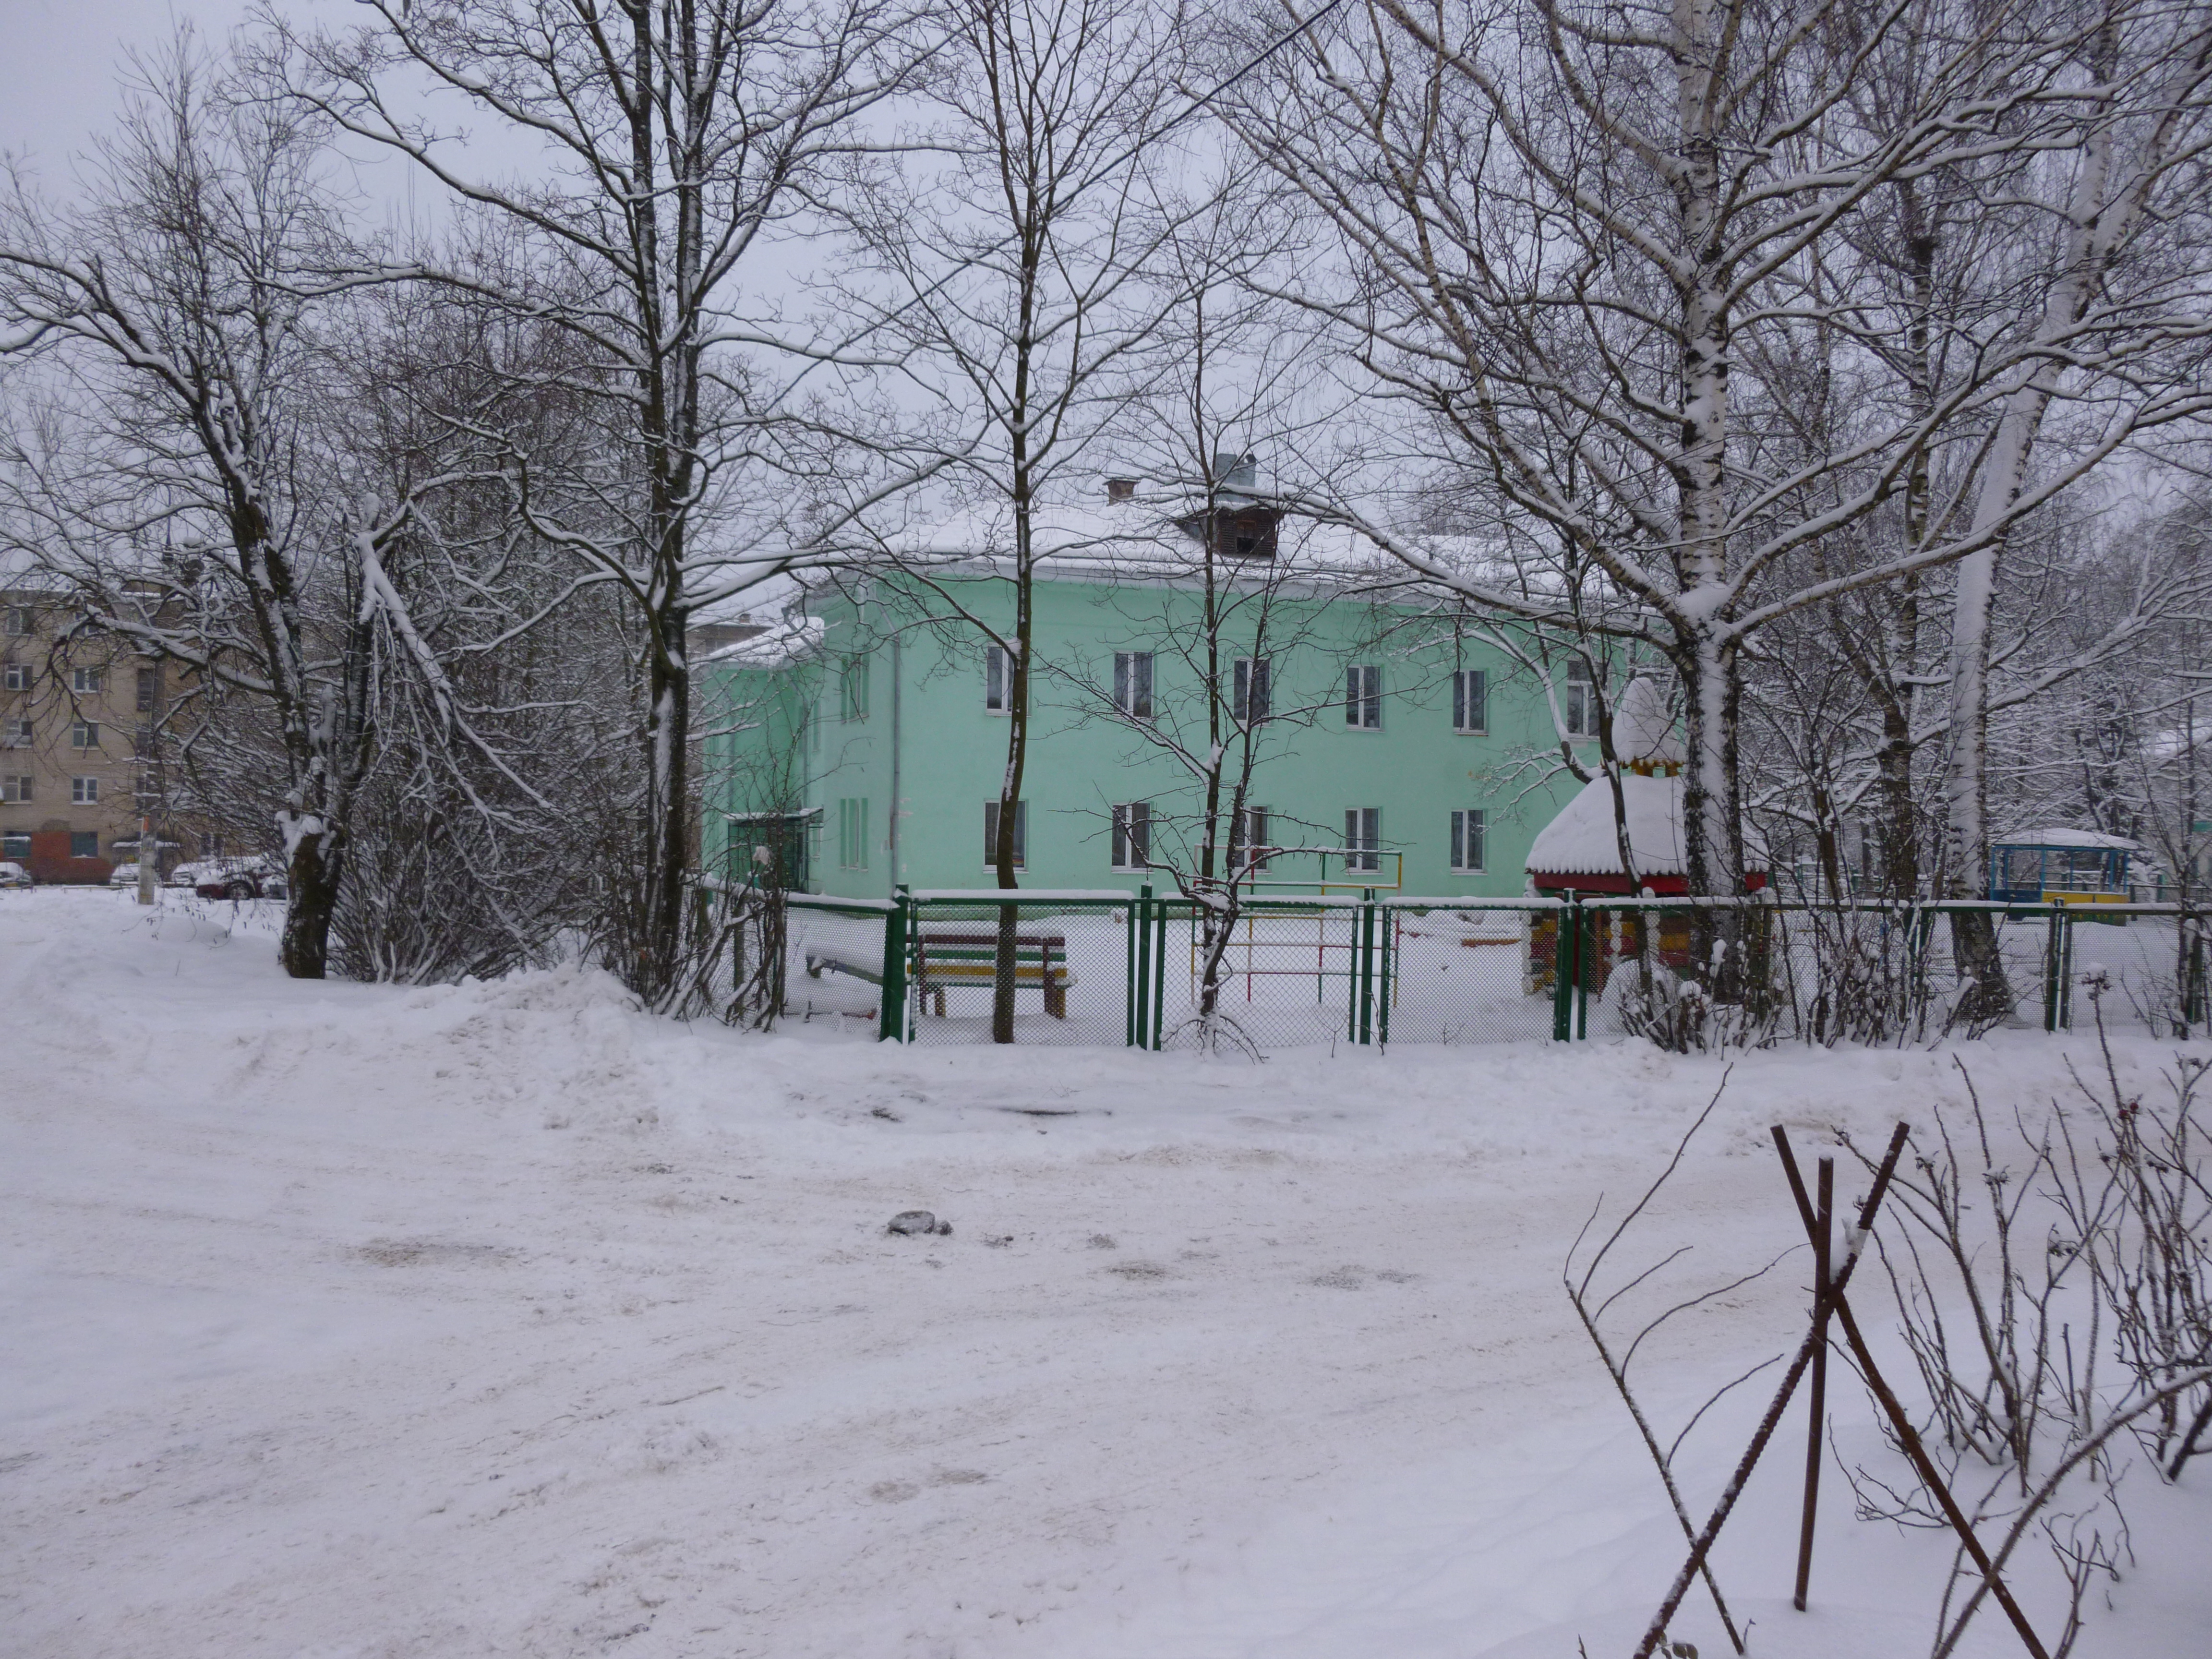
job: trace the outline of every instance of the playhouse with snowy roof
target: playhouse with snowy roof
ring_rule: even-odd
[[[1531,887],[1538,894],[1667,897],[1687,893],[1687,867],[1683,823],[1683,748],[1662,695],[1651,679],[1639,677],[1625,687],[1613,724],[1617,750],[1626,767],[1617,781],[1602,775],[1592,777],[1534,838],[1523,866]],[[1583,978],[1591,989],[1601,989],[1614,962],[1642,956],[1644,917],[1637,913],[1611,912],[1604,919],[1596,948],[1581,952]],[[1530,926],[1527,988],[1533,993],[1553,984],[1558,945],[1557,921],[1553,913],[1539,913]],[[1687,914],[1659,912],[1655,943],[1660,962],[1675,969],[1687,964],[1691,944]],[[1756,892],[1766,885],[1763,849],[1747,831],[1747,856],[1759,862],[1746,872],[1745,891]]]

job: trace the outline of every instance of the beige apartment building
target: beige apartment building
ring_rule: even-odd
[[[118,863],[136,859],[141,811],[154,813],[165,868],[182,854],[173,835],[160,830],[163,796],[156,733],[164,704],[164,665],[137,654],[112,635],[87,635],[62,595],[19,586],[0,591],[0,859],[24,865],[40,883],[105,883]]]

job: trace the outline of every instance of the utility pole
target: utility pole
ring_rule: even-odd
[[[150,817],[142,811],[137,846],[137,902],[143,906],[152,906],[155,902],[155,895],[158,853]]]

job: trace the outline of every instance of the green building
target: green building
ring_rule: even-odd
[[[1217,742],[1222,753],[1218,843],[1231,839],[1226,814],[1241,777],[1248,811],[1238,842],[1275,852],[1251,875],[1285,892],[1369,888],[1429,896],[1517,896],[1529,842],[1574,786],[1528,788],[1526,759],[1559,740],[1549,699],[1492,647],[1462,638],[1433,605],[1391,595],[1374,564],[1339,533],[1297,526],[1256,506],[1218,507],[1211,538],[1205,514],[1140,498],[1117,481],[1103,509],[1057,511],[1039,532],[1046,554],[1034,586],[1032,708],[1018,834],[1025,890],[1174,891],[1176,872],[1195,869]],[[994,886],[987,846],[1007,760],[1007,662],[992,635],[1011,634],[1016,604],[1004,526],[967,517],[918,536],[880,570],[812,589],[785,624],[708,655],[702,663],[704,860],[729,874],[774,856],[795,887],[849,897]],[[1581,687],[1562,686],[1561,716],[1571,736],[1588,723]]]

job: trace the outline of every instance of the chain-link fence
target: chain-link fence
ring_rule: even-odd
[[[1818,902],[1553,897],[1483,900],[1384,897],[1244,898],[1209,905],[1172,896],[1025,891],[906,894],[890,902],[789,896],[787,1012],[871,1021],[880,1037],[921,1043],[1225,1048],[1260,1054],[1342,1044],[1468,1044],[1638,1036],[1676,1048],[1796,1039],[1820,1043],[1909,1043],[2008,1022],[2063,1030],[2088,1017],[2081,999],[2092,994],[2106,1023],[2185,1037],[2208,1024],[2206,918],[2188,905]],[[1984,939],[1999,972],[1963,967],[1954,932],[1959,914],[1981,919],[1966,935]]]

